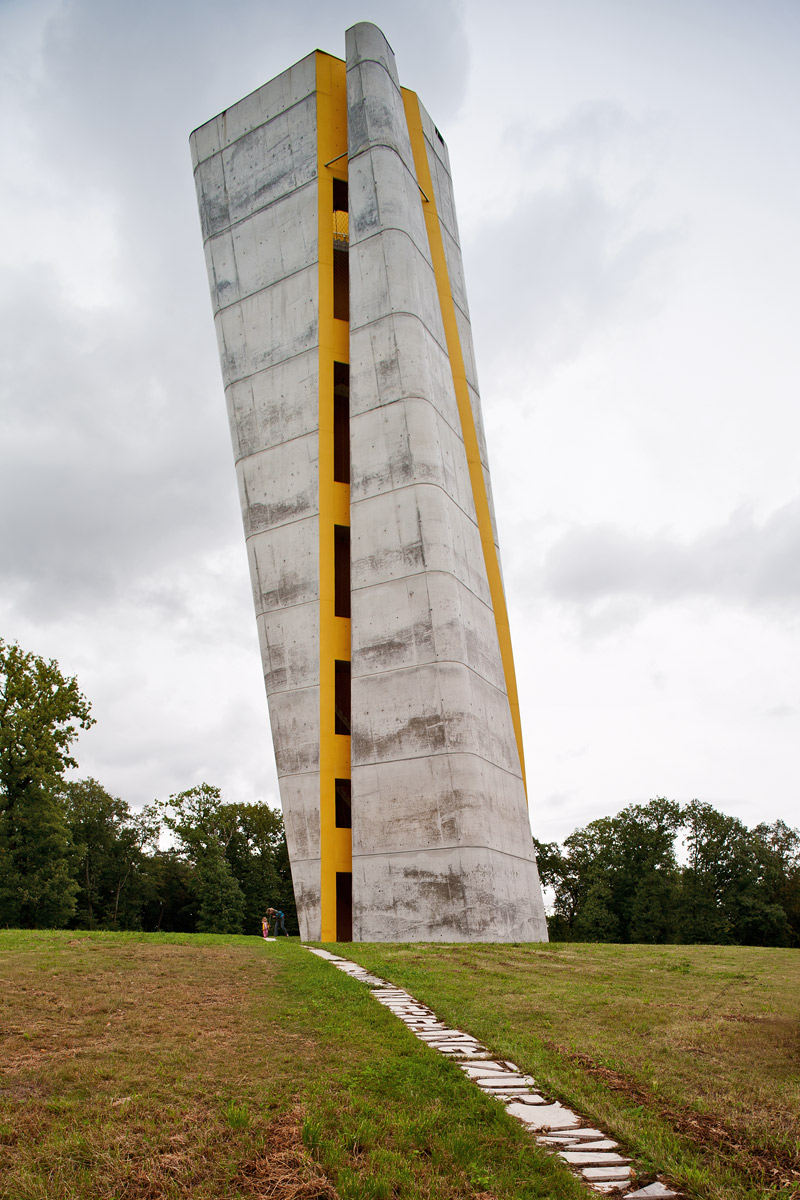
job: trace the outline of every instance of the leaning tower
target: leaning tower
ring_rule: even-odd
[[[447,149],[444,140],[414,93],[400,86],[393,52],[380,30],[364,22],[346,33],[346,62],[318,50],[195,131],[191,144],[286,830],[302,938],[321,941],[542,941],[548,937],[527,811],[520,718]]]

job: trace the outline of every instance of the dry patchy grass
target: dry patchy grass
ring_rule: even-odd
[[[496,1051],[516,1060],[554,1093],[602,1123],[661,1170],[681,1171],[674,1152],[652,1153],[670,1128],[709,1159],[711,1177],[723,1161],[742,1179],[741,1187],[711,1182],[703,1195],[766,1195],[776,1186],[782,1195],[800,1195],[800,952],[742,947],[563,945],[541,946],[351,946],[349,956],[407,988],[448,1021],[481,1037]]]

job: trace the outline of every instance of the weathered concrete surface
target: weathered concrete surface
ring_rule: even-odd
[[[380,30],[364,22],[347,32],[347,92],[350,283],[352,773],[354,937],[359,940],[546,940],[546,930],[517,749],[424,211],[394,57]],[[275,751],[302,937],[320,937],[319,231],[316,66],[313,54],[195,131],[191,141],[209,281],[224,379]],[[427,112],[419,110],[493,529],[491,488],[447,149]]]
[[[320,937],[319,710],[318,273],[316,78],[314,54],[194,132],[191,141],[207,264],[230,422],[270,716],[301,934],[307,940]]]
[[[547,940],[518,756],[423,208],[394,57],[381,32],[362,23],[347,33],[351,287],[352,752],[354,937],[358,940]],[[484,468],[488,475],[447,151],[425,112],[423,127],[438,209]]]

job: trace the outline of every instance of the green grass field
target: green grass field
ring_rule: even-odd
[[[2,996],[0,1075],[0,1197],[7,1200],[288,1200],[301,1198],[575,1198],[588,1195],[580,1183],[453,1065],[419,1042],[360,985],[303,950],[296,941],[273,943],[243,937],[0,931]],[[411,991],[445,1019],[479,1036],[496,1052],[532,1072],[546,1091],[579,1109],[625,1142],[641,1166],[644,1181],[657,1172],[693,1197],[723,1200],[800,1196],[799,1117],[800,954],[794,951],[701,947],[347,945],[339,950]]]

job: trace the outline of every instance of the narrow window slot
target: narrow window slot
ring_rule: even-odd
[[[337,617],[351,618],[350,565],[350,528],[346,526],[334,525],[334,612]]]
[[[350,484],[350,442],[349,419],[350,415],[349,396],[349,365],[334,361],[334,481]]]
[[[334,293],[333,298],[334,318],[349,321],[349,242],[348,191],[347,182],[343,180],[333,179],[333,281]]]
[[[351,732],[351,665],[349,661],[335,660],[335,733],[350,736]]]
[[[352,829],[351,798],[351,779],[335,779],[335,828]]]
[[[352,941],[352,872],[336,872],[336,937],[339,942]]]

